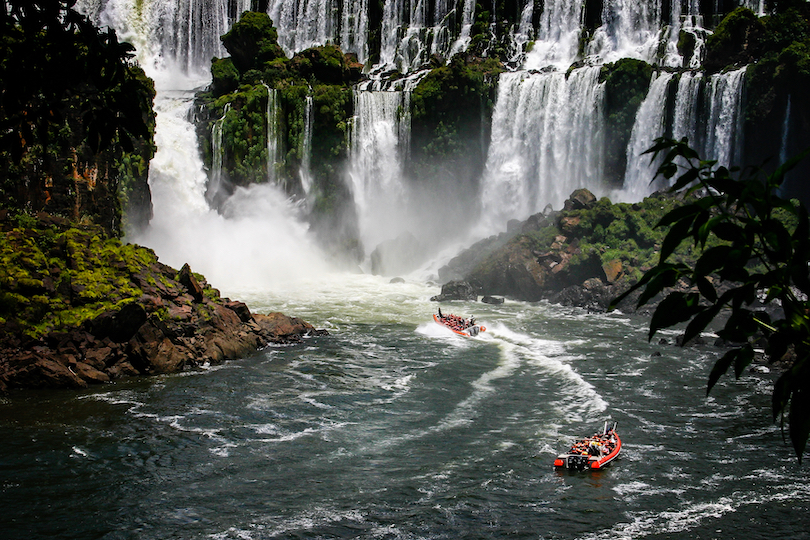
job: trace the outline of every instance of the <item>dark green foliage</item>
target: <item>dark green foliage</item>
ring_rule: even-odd
[[[123,182],[124,205],[138,204],[137,225],[144,225],[142,218],[151,212],[145,173],[144,163],[153,155],[154,114],[152,110],[154,85],[132,61],[133,46],[119,42],[113,30],[101,31],[72,8],[76,1],[42,0],[4,2],[0,17],[0,78],[3,82],[0,98],[0,204],[5,208],[43,210],[77,219],[88,218],[102,225],[112,234],[121,233],[121,210],[118,198],[119,181]]]
[[[10,323],[31,337],[36,337],[53,330],[75,327],[105,311],[117,308],[140,297],[143,292],[131,282],[131,276],[139,273],[149,265],[158,263],[152,250],[131,245],[122,245],[119,240],[107,237],[98,227],[69,228],[66,223],[57,220],[49,223],[21,214],[3,225],[0,234],[0,328]]]
[[[337,47],[330,45],[305,50],[288,59],[276,47],[276,31],[265,13],[246,13],[222,39],[233,58],[212,61],[212,85],[197,96],[202,112],[198,119],[198,131],[204,162],[209,168],[213,162],[211,134],[214,125],[230,107],[223,124],[223,172],[226,194],[210,194],[215,201],[222,195],[227,196],[235,187],[264,182],[271,178],[291,196],[300,197],[304,195],[299,173],[306,127],[307,97],[312,99],[311,168],[312,191],[308,195],[310,218],[316,231],[329,246],[350,245],[352,253],[357,252],[357,232],[352,199],[342,177],[347,155],[347,138],[349,121],[353,113],[351,84],[359,79],[362,67],[352,55],[345,55]],[[282,152],[272,174],[268,170],[267,131],[268,88],[277,93],[278,117],[271,119],[279,133],[278,144]]]
[[[748,9],[740,7],[735,10],[722,20],[706,43],[705,69],[710,73],[719,71],[730,66],[749,64],[772,54],[777,54],[796,43],[807,43],[810,38],[810,24],[808,20],[809,10],[790,9],[761,19]]]
[[[605,105],[606,131],[612,135],[606,139],[605,150],[605,177],[610,184],[620,186],[623,181],[626,165],[626,150],[631,134],[636,114],[648,91],[653,71],[652,66],[642,61],[629,58],[624,58],[612,64],[605,65],[600,74],[600,79],[605,85]]]
[[[221,59],[214,57],[211,62],[211,73],[212,77],[211,92],[216,96],[221,96],[234,91],[239,87],[239,72],[230,57]]]
[[[658,172],[667,178],[677,177],[671,191],[699,195],[693,201],[668,213],[657,226],[667,231],[658,264],[624,295],[614,301],[614,305],[635,290],[644,289],[638,301],[639,307],[661,293],[668,295],[657,308],[650,324],[650,340],[658,330],[686,322],[684,343],[697,336],[722,313],[728,315],[718,335],[737,346],[716,362],[709,376],[708,392],[732,365],[738,378],[752,360],[754,339],[761,335],[767,338],[767,353],[772,362],[782,360],[789,351],[792,355],[773,392],[773,420],[788,414],[790,438],[800,462],[810,433],[810,328],[810,276],[810,222],[806,208],[798,202],[782,199],[776,194],[787,172],[810,153],[810,149],[776,169],[774,173],[764,179],[758,170],[739,172],[715,167],[712,161],[702,161],[685,141],[659,139],[649,152],[666,156]],[[694,265],[671,261],[671,254],[683,244],[691,244],[701,253]],[[760,300],[766,305],[779,302],[781,318],[756,307]],[[697,291],[669,290],[679,281],[690,282]]]
[[[340,49],[333,45],[326,45],[322,47],[311,48],[295,55],[292,60],[290,68],[304,78],[311,81],[317,81],[329,84],[341,84],[350,80],[346,59]]]
[[[237,23],[221,38],[224,46],[231,56],[234,64],[239,71],[243,73],[254,67],[258,68],[268,61],[286,57],[277,42],[278,36],[270,18],[266,13],[250,12],[245,12]]]
[[[729,65],[746,64],[754,57],[760,53],[759,42],[766,29],[761,19],[749,9],[743,7],[739,7],[726,16],[718,25],[706,41],[705,69],[709,72],[716,72]]]

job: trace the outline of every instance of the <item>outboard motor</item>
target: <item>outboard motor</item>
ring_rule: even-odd
[[[589,456],[585,455],[569,455],[567,459],[567,467],[568,469],[580,471],[588,468],[589,462]]]

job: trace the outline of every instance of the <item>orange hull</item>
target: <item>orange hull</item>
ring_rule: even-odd
[[[449,329],[455,333],[462,336],[469,337],[473,337],[477,336],[481,332],[487,331],[486,330],[485,326],[475,325],[459,330],[452,327],[443,319],[439,318],[437,314],[433,314],[433,318],[436,323]]]
[[[585,469],[597,470],[602,469],[609,465],[621,453],[622,442],[615,430],[611,430],[610,435],[615,441],[615,446],[613,446],[610,452],[604,455],[598,456],[589,455],[581,453],[567,453],[557,456],[554,462],[555,468],[563,468],[575,470],[587,470]]]

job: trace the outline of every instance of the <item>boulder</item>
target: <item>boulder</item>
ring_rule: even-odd
[[[575,190],[565,202],[563,208],[565,211],[589,209],[592,208],[596,204],[597,200],[596,196],[588,190],[583,188]]]
[[[188,263],[185,263],[178,274],[177,281],[184,286],[193,299],[198,303],[202,301],[204,294],[203,289],[193,274]]]
[[[118,311],[111,311],[103,313],[98,316],[89,323],[89,332],[98,339],[109,338],[114,342],[121,343],[129,341],[147,320],[147,313],[141,304],[137,302],[128,303]]]
[[[440,302],[453,300],[476,301],[478,298],[476,289],[469,283],[465,281],[452,281],[442,285],[441,294],[437,296],[431,297],[430,301],[436,301]]]

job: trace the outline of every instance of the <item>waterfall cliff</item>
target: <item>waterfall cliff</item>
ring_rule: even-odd
[[[246,10],[259,8],[269,14],[278,32],[278,42],[288,57],[314,47],[337,45],[350,62],[359,62],[367,80],[352,87],[344,119],[326,101],[341,92],[311,87],[292,104],[290,94],[277,94],[266,74],[256,71],[254,84],[265,86],[262,154],[267,180],[321,210],[335,207],[334,182],[342,183],[356,210],[360,244],[368,254],[377,243],[407,231],[425,231],[426,218],[446,209],[446,219],[463,219],[464,227],[443,228],[439,236],[459,237],[479,221],[491,230],[504,227],[507,219],[526,217],[550,205],[558,209],[568,194],[581,186],[616,200],[636,201],[663,185],[650,183],[656,167],[639,154],[658,136],[688,137],[705,158],[727,165],[740,164],[750,140],[745,136],[746,66],[707,74],[701,66],[707,39],[720,17],[741,4],[764,16],[767,6],[763,1],[655,0],[516,0],[478,8],[474,1],[420,0],[272,0],[265,2],[242,0],[141,0],[79,0],[80,8],[136,45],[139,59],[163,88],[173,88],[179,71],[204,82],[213,58],[228,56],[220,39]],[[780,115],[777,135],[780,149],[797,146],[786,138],[794,132]],[[325,120],[331,123],[332,147],[322,146]],[[215,167],[207,172],[210,182],[226,181]],[[788,116],[792,109],[782,101],[770,107]],[[332,160],[326,169],[318,166],[327,153]],[[467,81],[478,80],[474,95]]]

